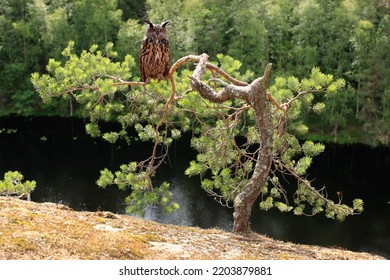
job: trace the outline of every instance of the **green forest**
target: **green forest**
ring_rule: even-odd
[[[315,66],[323,72],[345,80],[347,85],[338,94],[324,100],[326,112],[319,117],[313,117],[309,111],[301,115],[310,126],[310,136],[318,140],[346,143],[360,142],[375,146],[390,144],[390,1],[384,0],[172,0],[0,0],[0,116],[82,116],[82,110],[77,110],[77,105],[59,100],[43,103],[31,82],[31,72],[45,73],[50,57],[60,61],[66,60],[61,54],[71,40],[75,42],[74,51],[78,53],[96,44],[103,48],[110,41],[118,55],[115,59],[122,62],[127,54],[137,58],[145,29],[144,17],[158,23],[168,19],[173,23],[168,30],[171,46],[171,63],[185,55],[207,53],[213,61],[220,52],[242,62],[241,72],[252,71],[254,77],[261,75],[267,62],[273,64],[272,78],[294,76],[302,78],[308,75]],[[140,80],[137,65],[131,73],[138,73],[131,80]]]

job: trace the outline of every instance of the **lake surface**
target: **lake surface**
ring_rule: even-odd
[[[32,201],[42,202],[46,201],[63,203],[77,210],[95,211],[100,210],[124,213],[125,209],[124,199],[129,192],[118,190],[115,186],[105,189],[99,189],[95,184],[100,170],[106,167],[113,171],[117,170],[121,164],[144,159],[149,155],[151,146],[146,143],[134,143],[131,147],[124,144],[111,145],[99,139],[93,139],[86,135],[83,121],[75,119],[49,118],[1,118],[0,126],[0,175],[9,170],[18,170],[24,175],[26,180],[37,180],[37,187],[32,194]],[[252,215],[252,228],[258,232],[280,240],[306,244],[340,247],[358,251],[372,252],[390,259],[390,148],[372,148],[362,145],[327,145],[324,153],[315,158],[309,172],[311,178],[315,178],[314,185],[319,188],[326,186],[330,198],[336,199],[336,192],[343,192],[344,203],[350,203],[353,198],[362,198],[365,203],[365,210],[361,215],[350,217],[343,223],[327,219],[321,215],[309,218],[295,216],[291,213],[283,214],[275,210],[265,212],[255,208]],[[183,139],[171,148],[170,163],[162,167],[156,181],[169,181],[174,194],[174,198],[180,205],[180,209],[171,215],[165,215],[155,208],[148,209],[145,218],[165,223],[196,226],[204,228],[216,227],[228,230],[232,228],[232,210],[220,206],[199,187],[199,179],[185,176],[184,171],[195,154],[189,147],[189,139]]]

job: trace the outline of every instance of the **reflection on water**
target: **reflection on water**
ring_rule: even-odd
[[[226,209],[221,207],[216,207],[215,202],[211,200],[206,200],[201,198],[201,194],[190,190],[195,187],[176,177],[171,180],[171,190],[173,194],[173,200],[180,204],[179,210],[167,215],[159,208],[155,206],[149,207],[146,210],[144,218],[146,219],[168,224],[191,226],[196,226],[206,228],[217,227],[226,230],[231,230],[232,226],[232,213]]]
[[[135,160],[145,159],[150,153],[150,145],[143,143],[137,144],[130,147],[124,144],[110,145],[98,139],[92,139],[86,135],[82,121],[56,118],[38,118],[34,119],[0,119],[0,129],[18,129],[15,134],[0,133],[0,175],[9,170],[20,170],[27,180],[37,180],[37,188],[32,194],[32,199],[38,202],[47,201],[64,203],[77,210],[104,210],[122,214],[125,210],[124,197],[130,193],[113,188],[101,189],[95,185],[100,170],[106,167],[114,171],[122,164]],[[316,178],[314,184],[318,187],[327,186],[329,197],[334,199],[337,191],[343,192],[345,204],[357,196],[365,201],[365,210],[362,215],[347,218],[343,223],[327,219],[320,215],[310,218],[295,216],[291,213],[283,214],[273,210],[265,212],[254,209],[252,216],[252,228],[259,232],[278,239],[300,243],[342,247],[358,251],[374,252],[390,259],[390,185],[390,176],[388,172],[390,168],[390,148],[371,149],[362,145],[347,146],[327,145],[326,151],[314,160],[314,164],[310,170],[310,178]],[[170,182],[174,198],[180,205],[180,209],[169,216],[153,206],[147,209],[145,218],[164,223],[194,226],[205,228],[215,227],[230,230],[232,226],[232,210],[220,206],[200,188],[198,178],[189,178],[183,175],[188,163],[194,156],[186,139],[171,148],[170,163],[162,168],[156,180]]]

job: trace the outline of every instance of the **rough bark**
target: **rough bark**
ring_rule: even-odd
[[[250,84],[241,86],[234,84],[229,84],[217,93],[213,88],[201,81],[202,76],[206,70],[207,66],[207,55],[203,54],[191,78],[191,85],[193,90],[198,91],[202,97],[216,103],[221,103],[233,98],[238,98],[246,101],[253,107],[255,115],[255,120],[259,134],[259,141],[260,145],[254,170],[251,179],[235,199],[234,202],[234,217],[233,232],[243,232],[250,231],[250,217],[253,206],[268,178],[269,173],[272,160],[273,138],[273,130],[271,112],[266,90],[267,90],[272,64],[267,65],[263,76],[255,80]]]
[[[271,69],[271,64],[267,65],[263,78],[256,79],[250,86],[249,101],[254,110],[256,124],[259,131],[259,141],[260,145],[253,174],[250,180],[234,201],[234,217],[233,232],[243,232],[250,231],[250,219],[253,206],[268,178],[269,173],[272,160],[273,136],[272,120],[269,101],[268,102],[266,90],[268,86],[268,82]]]

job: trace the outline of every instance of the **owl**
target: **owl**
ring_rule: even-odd
[[[170,25],[170,21],[165,21],[159,25],[153,24],[150,20],[146,19],[144,21],[149,25],[146,31],[142,42],[139,59],[139,65],[141,76],[143,81],[147,83],[152,79],[156,79],[161,80],[168,78],[168,76],[170,65],[170,54],[169,41],[166,28]]]

